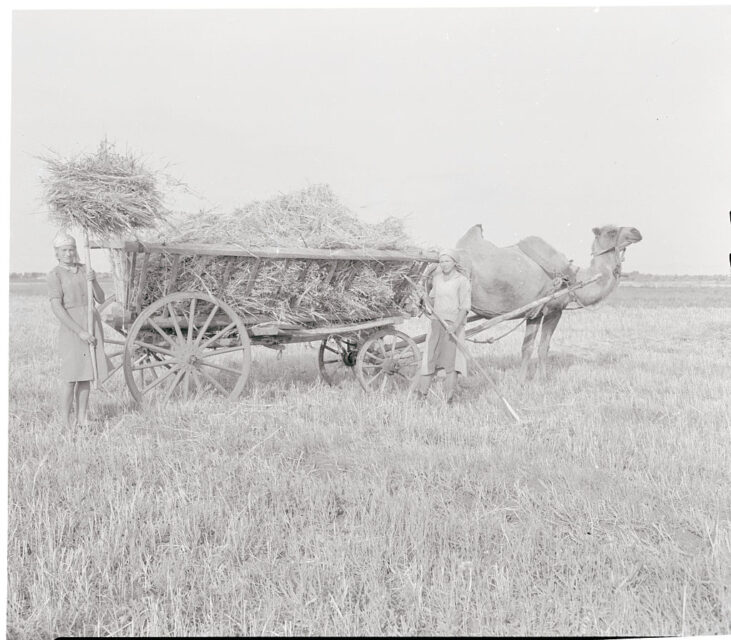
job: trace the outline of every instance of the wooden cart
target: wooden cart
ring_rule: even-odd
[[[250,374],[252,345],[281,349],[288,344],[319,341],[318,364],[322,380],[336,386],[346,377],[354,375],[365,390],[410,389],[417,376],[422,358],[414,339],[394,327],[411,316],[412,280],[418,282],[429,263],[438,261],[435,254],[375,250],[247,249],[226,245],[186,244],[158,244],[135,241],[118,241],[93,244],[92,249],[109,249],[114,259],[115,291],[98,310],[112,335],[105,338],[108,356],[113,366],[107,379],[121,368],[131,395],[140,403],[144,399],[187,399],[213,390],[232,400],[240,395]],[[282,272],[297,265],[299,278],[304,279],[311,269],[318,269],[326,286],[337,282],[341,288],[360,265],[367,264],[378,274],[387,274],[396,269],[410,278],[400,278],[394,289],[393,306],[388,315],[345,324],[320,313],[322,320],[298,323],[279,322],[271,314],[236,310],[221,298],[233,270],[246,262],[248,277],[244,293],[249,295],[266,264],[281,263]],[[221,274],[215,282],[202,282],[195,289],[178,290],[176,286],[187,256],[215,260]],[[157,254],[163,254],[169,265],[163,277],[149,269]],[[161,295],[149,300],[149,277],[161,280],[154,283]],[[289,299],[289,304],[295,308],[298,301]]]

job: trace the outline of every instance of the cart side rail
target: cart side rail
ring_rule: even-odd
[[[131,253],[165,253],[192,256],[231,257],[272,259],[308,259],[328,261],[341,260],[410,262],[415,261],[438,262],[437,252],[416,250],[406,251],[375,249],[323,249],[305,248],[249,247],[233,244],[175,243],[153,243],[134,240],[107,240],[91,243],[91,249],[115,249]]]
[[[225,245],[148,243],[134,240],[114,240],[96,243],[93,248],[109,250],[112,263],[116,295],[121,304],[126,321],[133,319],[148,305],[164,296],[180,291],[199,291],[215,296],[231,305],[249,325],[248,318],[270,315],[270,320],[287,319],[309,327],[335,321],[346,324],[399,314],[407,310],[412,289],[406,276],[417,280],[438,257],[435,252],[408,252],[385,250],[248,248]],[[367,297],[372,290],[378,296],[372,300]],[[329,300],[326,291],[333,292]]]

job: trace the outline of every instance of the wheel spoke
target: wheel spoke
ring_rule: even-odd
[[[379,338],[377,342],[376,343],[382,354],[384,358],[384,360],[387,356],[387,354],[383,339],[384,338]]]
[[[389,376],[387,375],[385,375],[381,384],[381,392],[383,392],[384,391],[389,378]]]
[[[187,341],[189,345],[192,341],[195,330],[195,325],[194,321],[195,317],[195,310],[197,298],[193,297],[191,301],[188,325]]]
[[[185,342],[185,338],[183,337],[181,329],[178,321],[176,312],[171,303],[169,303],[166,305],[170,314],[171,319],[172,319],[175,330],[180,342]]]
[[[367,385],[370,387],[377,378],[385,373],[381,369],[377,374],[367,381]]]
[[[172,347],[177,346],[174,340],[162,330],[158,324],[150,317],[147,321]]]
[[[219,331],[210,338],[203,342],[200,346],[201,349],[210,348],[210,344],[211,345],[229,333],[236,327],[236,322],[231,322],[223,329]]]
[[[228,395],[227,391],[219,382],[204,370],[199,368],[198,371],[206,378],[224,395]]]
[[[104,343],[107,344],[112,344],[120,346],[125,346],[126,342],[122,340],[111,339],[104,338]]]
[[[370,351],[364,353],[364,358],[371,358],[372,360],[373,361],[381,363],[385,361],[385,358],[382,358]]]
[[[123,366],[123,360],[122,362],[114,367],[102,381],[102,385],[103,384],[109,380],[113,375],[115,373]]]
[[[334,349],[326,344],[324,348],[324,349],[333,353],[337,355],[340,355],[343,351],[341,348],[340,350]]]
[[[189,399],[190,391],[190,386],[192,374],[189,372],[185,379],[183,390],[184,394],[184,400],[188,400]]]
[[[135,340],[135,345],[141,347],[145,349],[159,353],[172,357],[175,356],[171,350],[163,348],[153,344],[144,342],[139,340]]]
[[[339,359],[325,360],[323,358],[323,364],[333,364],[338,363],[343,364],[342,358],[337,358]]]
[[[110,353],[107,354],[107,357],[111,359],[112,358],[122,355],[124,352],[124,350],[120,350],[122,351],[117,351]],[[107,343],[106,340],[105,343]]]
[[[199,373],[197,369],[194,369],[192,373],[193,373],[193,377],[196,387],[196,392],[199,396],[202,390],[202,382],[201,384]]]
[[[141,390],[142,394],[146,393],[158,385],[174,373],[175,373],[177,369],[171,367],[171,368],[161,376],[157,378],[152,382]]]
[[[172,359],[170,360],[159,360],[155,362],[149,362],[132,367],[132,371],[139,371],[145,369],[150,369],[162,366],[166,366],[180,363],[177,359]]]
[[[176,376],[173,382],[167,390],[164,397],[164,402],[168,402],[171,397],[173,392],[180,382],[180,381],[185,373],[185,367],[180,367]]]
[[[217,349],[213,349],[209,352],[201,355],[200,358],[207,358],[212,356],[226,354],[228,353],[241,352],[245,350],[245,345],[239,345],[239,346]]]
[[[243,371],[229,367],[208,362],[200,361],[200,364],[206,366],[214,368],[231,373],[238,375],[242,375]]]
[[[199,332],[194,344],[199,345],[209,326],[219,308],[219,305],[214,305],[213,309],[212,309],[207,318],[203,326]]]

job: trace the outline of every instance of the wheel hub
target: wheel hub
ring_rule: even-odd
[[[200,359],[198,348],[196,346],[184,344],[179,346],[174,352],[179,362],[189,366],[196,366]]]
[[[381,365],[382,370],[386,372],[387,374],[391,375],[397,372],[399,368],[398,362],[392,358],[387,358]]]

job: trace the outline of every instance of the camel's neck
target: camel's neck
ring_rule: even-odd
[[[619,255],[615,250],[606,253],[593,256],[589,268],[580,268],[577,277],[577,281],[587,280],[599,274],[599,279],[588,285],[576,290],[576,296],[581,304],[586,306],[596,304],[611,294],[618,284],[621,271],[621,261]]]

